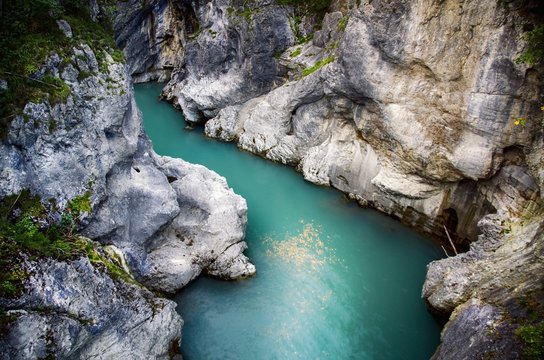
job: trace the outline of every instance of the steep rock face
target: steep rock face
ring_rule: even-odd
[[[208,169],[178,160],[157,156],[142,131],[141,119],[134,100],[131,84],[123,63],[115,62],[107,51],[97,55],[86,43],[73,46],[64,59],[53,53],[35,76],[38,80],[46,73],[61,79],[70,90],[65,100],[54,102],[47,99],[28,103],[10,124],[7,138],[0,143],[0,197],[28,189],[45,203],[53,202],[62,209],[77,196],[89,193],[92,211],[82,217],[79,231],[105,245],[116,245],[134,277],[151,288],[167,292],[176,292],[204,270],[211,275],[227,279],[235,279],[255,274],[255,268],[243,254],[247,206],[244,199],[234,193],[223,178]],[[50,261],[44,263],[28,262],[24,265],[33,277],[25,286],[26,293],[16,301],[1,305],[18,319],[8,327],[5,343],[12,356],[40,357],[54,352],[64,358],[104,356],[117,358],[145,356],[168,357],[169,348],[179,343],[181,319],[174,311],[175,306],[171,301],[158,299],[146,290],[113,281],[103,272],[99,271],[85,259],[66,263]],[[86,325],[87,315],[97,321],[92,325]],[[82,313],[82,322],[69,316]],[[49,313],[43,315],[37,310],[44,306]],[[90,311],[94,301],[97,308]]]
[[[1,337],[0,342],[3,350],[0,359],[37,359],[52,355],[59,359],[90,358],[132,358],[140,356],[148,358],[165,359],[170,358],[169,350],[177,348],[181,333],[182,320],[175,310],[175,302],[158,298],[145,288],[122,281],[114,281],[104,271],[91,264],[85,256],[77,260],[66,262],[51,260],[31,261],[26,259],[22,265],[24,270],[32,274],[25,286],[25,294],[14,300],[2,300],[2,307],[9,309],[6,315],[15,317],[9,325],[7,336]]]
[[[186,43],[163,95],[182,108],[189,122],[206,121],[206,135],[238,143],[239,147],[269,159],[296,167],[308,181],[341,189],[363,205],[369,205],[396,216],[422,231],[444,237],[444,225],[458,246],[474,241],[469,252],[431,264],[422,295],[435,312],[452,316],[442,335],[443,343],[434,357],[438,359],[456,359],[486,356],[518,357],[520,344],[513,334],[518,326],[508,314],[512,303],[542,289],[542,221],[544,128],[538,106],[542,105],[542,70],[513,62],[523,49],[523,24],[532,20],[523,17],[518,2],[402,1],[335,1],[330,9],[344,11],[326,14],[319,31],[315,32],[311,42],[294,45],[277,55],[272,67],[270,37],[263,37],[263,18],[274,9],[272,2],[255,2],[270,11],[255,14],[253,4],[246,12],[227,0],[207,2],[184,2],[191,10],[181,17],[192,25],[183,29]],[[313,32],[304,26],[304,20],[295,24],[292,10],[282,10],[275,21],[278,34],[289,34],[284,24],[291,23],[291,34]],[[257,59],[269,70],[265,88],[253,86],[263,75],[246,65]],[[514,118],[528,117],[525,126],[515,126]],[[293,45],[290,39],[281,45]]]
[[[199,1],[182,1],[160,0],[150,1],[132,0],[120,7],[115,23],[116,39],[128,58],[129,71],[136,81],[168,80],[172,68],[173,72],[165,96],[184,111],[187,121],[199,122],[216,115],[218,110],[229,105],[238,104],[269,91],[278,84],[283,82],[282,76],[284,72],[274,57],[294,43],[290,8],[278,6],[271,0],[261,0],[241,3],[229,0]]]
[[[176,12],[181,11],[175,6],[170,6],[171,0],[148,1],[133,0],[118,3],[117,15],[114,21],[115,27],[116,41],[120,47],[124,49],[128,71],[135,82],[158,81],[166,81],[170,79],[171,73],[178,59],[178,54],[182,52],[183,34],[182,27],[184,26],[181,16]]]
[[[235,279],[253,275],[256,269],[242,253],[247,247],[244,241],[247,207],[245,200],[229,189],[224,178],[201,166],[189,164],[181,160],[158,156],[151,151],[149,142],[142,140],[141,149],[131,162],[117,167],[108,176],[108,197],[99,206],[89,225],[83,231],[85,235],[106,243],[113,243],[123,251],[137,278],[151,288],[172,293],[180,289],[204,270],[213,275],[228,279]]]
[[[434,359],[456,359],[479,358],[515,359],[520,357],[522,350],[521,341],[515,334],[520,325],[534,322],[534,314],[540,314],[543,304],[538,305],[544,293],[544,222],[541,215],[530,219],[513,219],[504,213],[485,216],[479,223],[482,233],[478,241],[471,244],[470,251],[457,256],[433,262],[429,265],[422,295],[434,311],[447,315],[452,313],[442,335],[442,343],[435,354]]]
[[[93,201],[97,201],[103,196],[105,189],[104,177],[114,165],[135,152],[140,128],[139,119],[128,81],[124,72],[123,64],[114,62],[108,53],[104,52],[108,68],[108,72],[100,72],[96,56],[86,44],[74,48],[67,65],[61,65],[62,61],[58,55],[51,56],[43,72],[48,71],[64,80],[69,87],[71,94],[64,103],[52,104],[46,101],[39,103],[30,103],[25,106],[23,113],[12,121],[7,140],[2,143],[1,160],[3,165],[0,177],[2,196],[28,188],[45,199],[54,198],[61,203],[83,193],[93,184],[94,196]],[[80,73],[86,74],[95,73],[96,75],[78,79]],[[115,81],[115,86],[107,86],[110,81]]]
[[[523,293],[538,290],[538,286],[542,286],[542,277],[544,266],[541,260],[544,250],[544,225],[541,218],[529,221],[519,220],[513,223],[498,214],[485,216],[479,224],[483,234],[479,236],[479,240],[471,244],[470,250],[457,256],[433,262],[429,265],[422,295],[429,302],[433,309],[449,314],[458,306],[472,298],[479,298],[492,299],[498,303],[503,303],[512,296],[514,292]],[[508,269],[516,269],[516,271],[505,271]]]
[[[179,211],[186,201],[191,201],[193,207],[208,215],[200,220],[216,217],[220,214],[233,214],[220,233],[214,228],[218,221],[188,235],[183,229],[178,229],[183,236],[190,236],[192,241],[197,241],[202,234],[211,247],[202,248],[204,261],[194,264],[190,276],[167,268],[181,253],[169,252],[172,261],[165,260],[161,266],[154,265],[158,272],[166,271],[172,277],[189,277],[186,281],[173,281],[180,284],[175,288],[169,287],[161,290],[172,292],[178,290],[235,243],[242,241],[245,235],[246,209],[245,201],[231,191],[224,180],[211,171],[199,168],[200,179],[187,177],[213,193],[203,205],[204,197],[192,199],[176,189],[176,184],[170,184],[165,174],[160,169],[161,158],[154,154],[149,143],[141,134],[140,119],[122,63],[113,63],[110,56],[109,73],[99,73],[96,57],[88,46],[82,45],[81,49],[75,47],[73,60],[76,66],[69,64],[63,70],[58,69],[60,62],[59,56],[52,56],[47,67],[49,71],[62,77],[71,88],[72,93],[65,104],[29,103],[24,110],[24,115],[17,116],[11,125],[8,142],[2,145],[2,185],[3,196],[26,188],[46,199],[54,198],[60,205],[90,189],[92,193],[93,214],[85,220],[84,235],[122,248],[138,277],[148,273],[147,255],[152,242],[155,249],[161,246],[153,238],[160,229],[167,226],[175,219],[189,215]],[[251,275],[256,271],[242,254],[245,245],[241,243],[238,260],[247,266],[247,272],[240,273],[240,269],[233,270],[237,277]],[[87,69],[98,74],[79,81],[78,73]],[[191,165],[179,161],[185,175],[191,171]],[[220,199],[223,208],[213,206],[212,199]],[[116,87],[110,90],[109,79],[115,81]],[[225,271],[220,275],[228,278],[228,269],[223,265]],[[194,256],[200,254],[195,246],[191,252]],[[149,281],[156,287],[161,288],[155,281]],[[212,230],[216,232],[214,236],[209,235]]]
[[[349,12],[349,21],[338,13],[326,14],[322,29],[314,37],[313,43],[291,48],[279,58],[290,70],[289,77],[293,80],[265,95],[233,107],[225,107],[219,102],[214,106],[222,110],[206,124],[208,136],[237,141],[240,147],[273,160],[296,166],[310,182],[333,186],[378,209],[390,213],[427,232],[444,235],[443,224],[457,238],[475,240],[478,233],[477,222],[481,217],[500,208],[509,208],[515,214],[521,214],[529,203],[539,198],[539,186],[525,159],[533,142],[533,134],[541,130],[537,106],[540,92],[539,72],[524,65],[516,65],[512,60],[521,52],[520,31],[515,14],[495,3],[473,4],[392,1],[385,4],[364,3]],[[527,114],[536,120],[523,127],[516,126],[512,119],[521,114]],[[521,196],[513,196],[504,186],[512,183]],[[299,66],[307,66],[301,74]]]
[[[282,70],[278,68],[275,56],[294,43],[294,37],[288,17],[291,13],[289,8],[277,6],[271,0],[263,0],[245,3],[242,7],[229,0],[215,0],[210,2],[204,1],[194,1],[188,7],[194,14],[198,26],[187,35],[191,38],[186,44],[182,62],[175,72],[165,91],[167,97],[183,110],[187,121],[196,122],[205,120],[216,115],[218,110],[229,105],[239,104],[269,91],[281,81]]]

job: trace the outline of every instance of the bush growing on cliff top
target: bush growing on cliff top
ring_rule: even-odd
[[[529,65],[534,65],[544,60],[544,25],[535,26],[534,29],[525,33],[524,35],[524,39],[527,44],[527,50],[515,59],[515,63],[526,63]]]
[[[90,19],[88,1],[72,0],[11,0],[3,4],[0,20],[0,46],[2,53],[0,60],[0,78],[7,81],[8,91],[0,91],[0,139],[5,137],[7,128],[13,117],[18,114],[26,103],[30,101],[41,101],[47,98],[53,103],[66,100],[69,93],[69,87],[60,79],[50,76],[44,79],[35,75],[46,59],[54,51],[62,57],[69,55],[72,46],[85,41],[95,51],[98,62],[104,62],[102,49],[108,49],[116,61],[122,61],[122,55],[113,51],[115,44],[112,37],[109,22],[104,19],[97,24]],[[63,34],[56,23],[58,19],[66,19],[72,28],[73,38],[69,39]],[[112,0],[100,0],[99,4],[109,4]]]

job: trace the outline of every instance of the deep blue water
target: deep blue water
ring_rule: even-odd
[[[181,114],[169,104],[156,100],[162,86],[156,84],[136,85],[136,99],[144,118],[144,125],[157,153],[205,165],[225,177],[232,188],[247,200],[249,210],[246,240],[250,248],[245,252],[257,267],[257,276],[249,280],[229,282],[202,277],[191,284],[174,298],[185,321],[181,352],[185,360],[232,359],[429,359],[438,344],[440,328],[426,310],[420,295],[427,263],[442,256],[440,250],[431,242],[392,219],[373,210],[360,208],[337,191],[308,183],[291,168],[270,162],[239,150],[232,144],[223,143],[203,137],[202,129],[186,130]]]

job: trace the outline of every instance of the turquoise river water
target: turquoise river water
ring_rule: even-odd
[[[442,256],[440,250],[432,243],[394,220],[373,210],[360,208],[334,189],[319,187],[304,181],[302,176],[289,167],[273,163],[239,150],[232,144],[223,143],[203,137],[202,129],[186,130],[181,114],[169,104],[156,100],[162,87],[158,84],[136,85],[136,101],[143,114],[145,128],[158,154],[182,158],[190,162],[202,164],[224,176],[233,190],[248,200],[247,242],[250,248],[245,252],[257,267],[257,275],[249,280],[229,282],[203,277],[196,280],[175,297],[179,312],[185,320],[182,343],[182,354],[185,360],[236,359],[383,359],[429,359],[438,344],[440,327],[426,310],[420,295],[427,263]]]

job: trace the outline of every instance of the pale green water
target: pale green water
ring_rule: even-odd
[[[160,84],[136,85],[136,99],[144,117],[144,125],[157,153],[205,165],[226,177],[230,186],[248,201],[249,217],[246,242],[250,245],[246,253],[257,267],[257,277],[245,281],[227,282],[206,278],[197,280],[176,296],[178,310],[185,320],[182,351],[185,360],[231,359],[429,359],[438,343],[440,329],[426,310],[420,295],[427,263],[441,256],[436,246],[397,222],[373,210],[361,209],[344,199],[338,191],[309,184],[291,168],[275,164],[239,150],[234,146],[205,138],[201,130],[187,131],[180,114],[168,104],[157,101]]]

